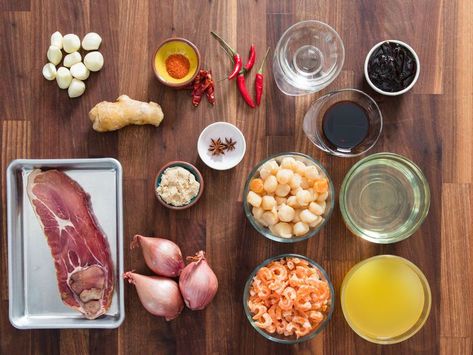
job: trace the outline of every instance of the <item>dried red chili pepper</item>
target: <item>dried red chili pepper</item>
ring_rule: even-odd
[[[226,51],[232,55],[233,59],[234,66],[232,71],[228,77],[228,81],[236,77],[242,68],[242,61],[240,55],[227,43],[218,35],[215,32],[211,31],[212,36],[216,38],[220,44]]]
[[[203,95],[205,92],[208,102],[213,105],[215,104],[215,97],[214,82],[212,78],[211,71],[208,71],[201,69],[195,78],[193,83],[192,100],[193,105],[196,107],[200,104]]]
[[[263,69],[267,56],[269,52],[269,48],[268,48],[262,62],[260,67],[257,72],[255,79],[256,102],[257,105],[260,105],[261,100],[263,92],[263,86],[264,80],[263,73]]]
[[[193,83],[192,100],[193,105],[196,107],[199,105],[202,97],[203,92],[201,90],[201,85],[203,70],[200,70],[199,72],[194,79]]]
[[[207,78],[209,82],[209,84],[206,90],[206,95],[207,99],[210,104],[215,105],[215,97],[214,80],[213,82],[211,71],[209,71],[207,75]]]
[[[245,71],[242,71],[238,74],[237,79],[237,85],[242,97],[245,101],[250,107],[255,108],[256,106],[253,100],[248,92],[245,81],[244,72]]]
[[[247,72],[251,70],[251,69],[254,65],[256,60],[256,55],[255,46],[253,43],[250,47],[249,55],[248,60],[244,68],[245,71]]]

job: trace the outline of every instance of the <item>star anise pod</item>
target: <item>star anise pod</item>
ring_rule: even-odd
[[[224,149],[228,151],[232,151],[235,150],[236,141],[233,141],[232,137],[231,139],[225,138]]]
[[[216,139],[211,139],[211,143],[208,150],[213,153],[211,154],[215,156],[216,156],[225,154],[224,149],[225,151],[225,146],[222,142],[220,138]]]

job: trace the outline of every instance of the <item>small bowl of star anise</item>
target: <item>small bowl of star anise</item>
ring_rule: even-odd
[[[243,158],[246,150],[246,144],[245,139],[242,133],[235,125],[225,122],[216,122],[206,127],[202,132],[199,137],[197,145],[198,152],[200,157],[205,164],[211,168],[217,170],[228,170],[238,165]]]

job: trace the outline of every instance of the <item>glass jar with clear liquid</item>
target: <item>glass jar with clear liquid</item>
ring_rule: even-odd
[[[328,25],[320,21],[310,20],[296,23],[285,31],[278,43],[273,57],[273,74],[278,88],[287,95],[298,96],[313,93],[321,90],[327,86],[339,75],[344,62],[345,52],[342,40],[336,31]]]
[[[410,237],[420,227],[427,216],[430,205],[430,189],[427,179],[419,167],[408,159],[400,155],[392,153],[377,153],[368,156],[359,161],[348,171],[341,185],[339,203],[341,214],[349,230],[355,235],[371,242],[382,244],[394,243]]]

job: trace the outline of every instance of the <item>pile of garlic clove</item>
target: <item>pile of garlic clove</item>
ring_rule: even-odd
[[[91,72],[97,72],[103,67],[104,61],[103,56],[98,50],[103,39],[97,33],[91,32],[85,35],[81,42],[79,37],[74,34],[66,34],[64,37],[58,30],[51,35],[51,44],[47,52],[48,63],[43,66],[42,73],[46,80],[55,80],[61,89],[67,89],[69,97],[73,98],[81,96],[85,90],[85,85],[84,81],[88,78]],[[81,45],[84,50],[89,51],[83,58],[79,52]],[[62,50],[67,53],[63,58]],[[62,66],[55,68],[62,62]]]

